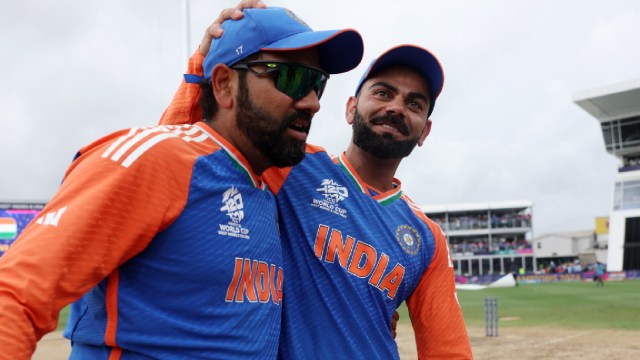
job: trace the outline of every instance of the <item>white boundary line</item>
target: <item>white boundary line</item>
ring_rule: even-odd
[[[585,332],[576,334],[563,337],[549,340],[536,344],[535,344],[530,347],[539,347],[548,345],[568,340],[578,337],[586,335],[591,333],[594,331],[587,331]]]

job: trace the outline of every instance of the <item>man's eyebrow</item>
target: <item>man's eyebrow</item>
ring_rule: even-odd
[[[369,88],[369,89],[373,88],[377,86],[382,86],[395,93],[398,93],[399,91],[397,87],[383,81],[379,81],[377,82],[372,84]],[[427,105],[430,105],[430,101],[428,97],[425,95],[419,92],[410,92],[408,95],[409,98],[416,99],[420,99],[426,102]]]
[[[427,105],[430,105],[430,101],[428,97],[423,94],[419,92],[410,92],[408,96],[410,98],[417,99],[415,98],[423,100]]]
[[[377,82],[372,84],[369,88],[369,89],[373,88],[377,86],[381,86],[386,88],[391,91],[395,93],[398,93],[398,88],[390,84],[383,81],[379,81]]]

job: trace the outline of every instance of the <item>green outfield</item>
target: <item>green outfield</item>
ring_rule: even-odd
[[[606,282],[604,287],[598,287],[592,282],[564,282],[533,284],[522,284],[518,287],[477,290],[458,290],[458,296],[462,307],[466,325],[470,327],[484,327],[484,297],[494,297],[498,299],[499,327],[530,327],[535,326],[581,328],[601,328],[635,330],[640,330],[640,281],[628,280]],[[409,321],[406,307],[402,306],[399,310],[402,321]]]
[[[606,282],[604,287],[597,287],[591,282],[565,282],[534,284],[522,284],[518,287],[477,290],[457,290],[467,327],[484,327],[484,297],[497,297],[499,305],[499,327],[525,327],[538,326],[584,328],[600,328],[640,330],[640,281],[627,280],[629,281]],[[401,323],[410,323],[406,306],[403,304],[399,310]],[[63,329],[68,317],[68,307],[61,312],[58,329]]]
[[[63,308],[61,312],[60,312],[58,325],[57,329],[59,330],[63,330],[66,325],[68,317],[69,311],[69,307],[64,307],[66,308]]]

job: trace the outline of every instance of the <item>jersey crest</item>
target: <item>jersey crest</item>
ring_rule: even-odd
[[[400,225],[396,230],[396,239],[402,248],[405,252],[411,255],[416,255],[419,251],[422,241],[422,240],[418,232],[414,227],[407,225]]]

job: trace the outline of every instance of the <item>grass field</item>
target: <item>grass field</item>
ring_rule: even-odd
[[[57,329],[60,330],[64,330],[64,328],[66,325],[68,319],[69,307],[66,307],[60,312],[58,325]]]
[[[475,360],[535,360],[544,359],[583,360],[617,360],[640,359],[640,304],[640,281],[605,282],[605,287],[596,287],[594,282],[522,284],[518,287],[477,290],[459,290],[458,294]],[[402,360],[417,360],[413,332],[405,305],[399,309],[400,315],[397,340]],[[486,337],[484,326],[484,300],[486,296],[498,298],[499,307],[499,337]]]
[[[580,328],[600,328],[640,330],[640,281],[628,281],[606,282],[604,287],[597,287],[591,282],[565,282],[534,284],[522,284],[518,287],[477,290],[458,290],[458,296],[462,307],[466,325],[470,327],[484,327],[484,298],[488,296],[498,298],[500,323],[500,327],[521,327],[540,326]],[[410,323],[406,306],[403,304],[399,310],[401,323]],[[58,329],[62,330],[66,324],[68,315],[68,307],[61,312]]]
[[[466,325],[470,327],[484,327],[484,298],[488,296],[498,298],[500,327],[552,327],[580,329],[592,328],[640,330],[640,281],[629,281],[606,282],[604,287],[598,287],[592,282],[566,282],[531,284],[522,284],[518,287],[477,290],[458,290],[458,296],[462,307]],[[402,322],[410,323],[406,307],[399,308]]]
[[[578,360],[617,360],[640,359],[640,281],[622,281],[618,282],[606,282],[604,287],[596,287],[593,282],[525,284],[512,288],[458,291],[471,345],[475,360],[530,360],[549,359]],[[417,360],[415,341],[406,306],[399,308],[400,318],[397,341],[401,360]],[[69,344],[58,334],[42,341],[33,360],[60,360],[68,358]],[[484,296],[496,297],[499,303],[499,337],[486,337],[484,326]],[[63,328],[69,312],[65,308],[60,317],[59,329]]]

